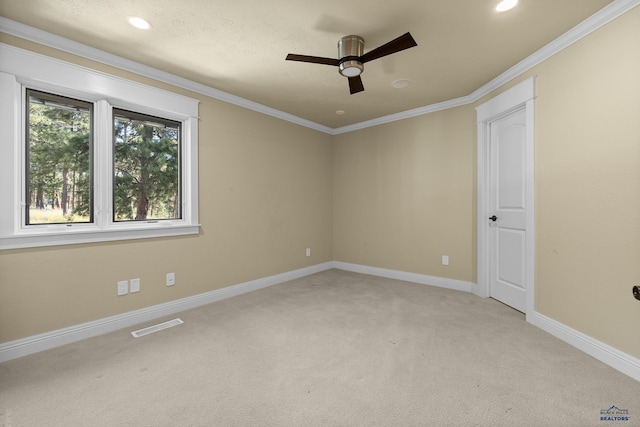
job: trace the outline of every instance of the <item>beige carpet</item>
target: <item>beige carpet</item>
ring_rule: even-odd
[[[0,426],[511,426],[640,426],[640,383],[616,371],[525,322],[523,315],[493,300],[449,290],[335,270],[331,270],[216,303],[148,324],[179,317],[186,323],[140,338],[131,337],[131,328],[0,364]],[[600,411],[614,405],[629,412],[630,422],[601,422]]]

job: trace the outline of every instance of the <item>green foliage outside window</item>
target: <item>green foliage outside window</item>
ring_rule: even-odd
[[[92,178],[91,174],[92,104],[80,101],[34,91],[28,91],[28,121],[27,126],[28,142],[27,146],[26,207],[26,224],[89,222],[92,220]]]
[[[27,130],[28,140],[26,156],[26,225],[61,223],[80,223],[93,221],[92,135],[93,117],[93,103],[86,102],[28,89],[28,115]],[[180,190],[180,147],[181,123],[123,110],[113,109],[113,221],[133,221],[177,219],[182,218]]]
[[[180,174],[180,142],[181,128],[180,123],[136,113],[114,109],[114,221],[181,219]]]

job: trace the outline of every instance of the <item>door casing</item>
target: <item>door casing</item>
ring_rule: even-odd
[[[491,122],[519,109],[525,109],[526,124],[525,199],[526,221],[525,244],[525,264],[526,309],[524,314],[528,317],[533,314],[535,298],[534,287],[535,283],[534,278],[535,266],[534,199],[534,137],[535,77],[531,77],[524,81],[486,102],[476,108],[477,116],[478,163],[477,212],[477,283],[476,294],[483,297],[490,297],[490,278],[489,217],[490,142],[489,127]]]

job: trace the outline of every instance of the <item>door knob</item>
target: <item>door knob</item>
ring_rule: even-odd
[[[488,218],[493,221],[494,221],[494,222],[498,219],[496,215],[494,215]]]

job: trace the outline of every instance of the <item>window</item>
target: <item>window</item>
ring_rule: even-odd
[[[114,174],[113,189],[114,221],[181,219],[180,191],[180,145],[181,123],[126,111],[114,109]]]
[[[25,159],[25,222],[26,226],[59,223],[93,223],[93,200],[92,157],[93,105],[90,103],[27,89]]]
[[[0,203],[0,249],[170,236],[198,233],[197,162],[198,100],[111,76],[6,45],[0,45],[0,169],[0,198],[14,203]]]

